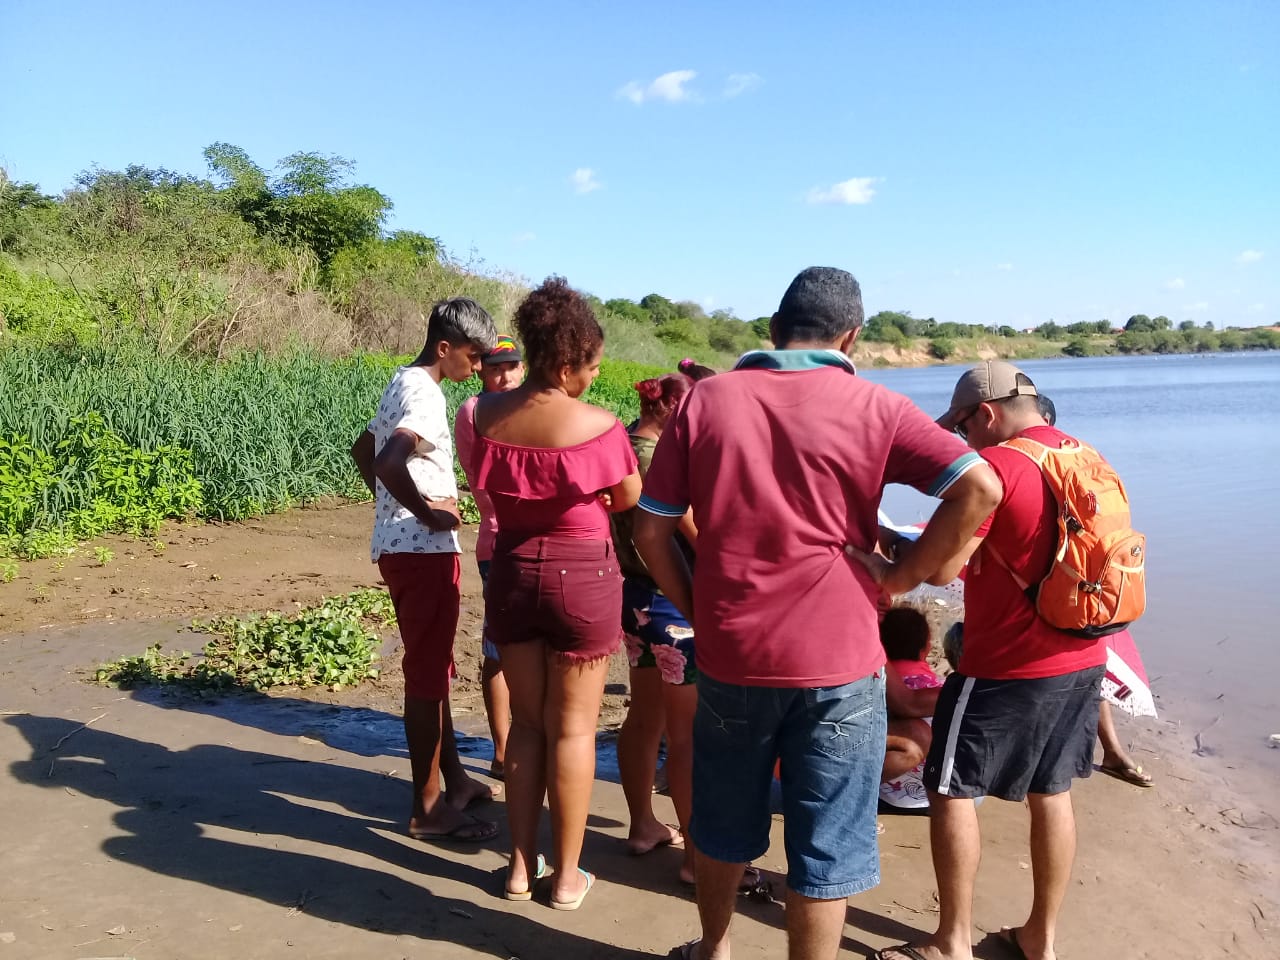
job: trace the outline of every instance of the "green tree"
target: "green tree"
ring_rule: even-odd
[[[1035,331],[1038,335],[1047,340],[1053,340],[1060,339],[1066,332],[1063,327],[1059,325],[1054,321],[1050,320],[1038,326]]]
[[[1230,352],[1237,351],[1244,349],[1244,335],[1240,330],[1233,328],[1222,330],[1219,336],[1219,346],[1221,350]]]
[[[1178,327],[1178,331],[1191,331],[1195,330],[1197,326],[1194,320],[1187,319],[1181,322]]]
[[[1151,322],[1154,329],[1158,331],[1165,330],[1170,330],[1172,327],[1171,321],[1165,316],[1162,315],[1152,318]]]
[[[1012,338],[1018,336],[1018,331],[1010,325],[1001,325],[998,330],[999,336],[1006,338]]]
[[[658,325],[677,316],[675,305],[668,299],[654,292],[642,298],[639,304],[648,313],[651,324]]]
[[[297,152],[280,161],[274,179],[252,161],[242,148],[228,143],[215,143],[203,152],[213,174],[220,179],[225,203],[263,236],[272,238],[288,246],[310,248],[323,268],[327,268],[339,250],[379,238],[386,218],[392,208],[391,200],[370,186],[348,184],[355,165],[342,157],[314,152]]]
[[[53,198],[42,195],[35,184],[12,181],[4,169],[0,167],[0,252],[21,253],[42,235],[55,205]]]
[[[750,326],[754,334],[761,340],[769,340],[771,337],[770,325],[771,321],[771,317],[767,316],[763,316],[755,319],[750,322]]]
[[[1124,326],[1124,331],[1138,333],[1153,332],[1156,328],[1151,319],[1146,315],[1142,314],[1138,314],[1130,317]]]

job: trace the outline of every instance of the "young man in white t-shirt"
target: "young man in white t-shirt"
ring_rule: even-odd
[[[493,797],[493,789],[467,776],[458,758],[447,696],[453,667],[453,646],[460,606],[457,487],[453,467],[453,442],[441,380],[464,381],[479,369],[482,356],[494,346],[497,331],[489,314],[470,298],[455,298],[437,303],[429,318],[425,348],[411,364],[399,369],[384,392],[374,419],[352,447],[352,456],[376,500],[371,552],[392,597],[402,641],[405,688],[404,722],[413,776],[413,807],[407,833],[416,839],[487,840],[496,835],[497,825],[464,812],[471,803]],[[443,771],[446,791],[439,785]]]

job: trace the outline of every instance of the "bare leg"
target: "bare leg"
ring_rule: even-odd
[[[662,683],[662,692],[666,722],[668,752],[666,766],[668,774],[669,794],[676,812],[681,832],[686,839],[683,865],[680,870],[680,879],[690,883],[695,881],[694,849],[692,841],[688,840],[692,809],[692,786],[693,722],[697,706],[697,689],[695,684],[677,685]]]
[[[971,937],[973,890],[980,859],[981,841],[975,805],[972,799],[949,798],[930,791],[930,833],[932,854],[939,895],[939,926],[934,935],[915,947],[926,960],[972,960],[972,944]],[[893,960],[905,959],[905,955],[888,950],[884,954]]]
[[[1076,830],[1070,792],[1055,795],[1029,794],[1027,798],[1031,817],[1030,841],[1033,876],[1033,903],[1028,921],[1016,931],[1017,943],[1028,960],[1055,960],[1054,945],[1057,918],[1067,889],[1076,848]]]
[[[439,767],[444,780],[446,801],[457,810],[464,810],[478,801],[492,799],[501,793],[501,787],[492,787],[470,776],[460,761],[452,721],[450,700],[444,700],[442,707],[442,717],[443,729],[441,741]]]
[[[835,900],[819,900],[805,897],[789,889],[786,892],[786,921],[788,936],[788,960],[835,960],[839,951],[847,907],[847,898]]]
[[[1103,754],[1100,766],[1105,770],[1121,773],[1125,779],[1141,785],[1150,783],[1152,778],[1135,763],[1124,747],[1117,733],[1110,704],[1105,700],[1100,700],[1098,730],[1098,738],[1103,750]]]
[[[504,672],[508,675],[512,716],[506,760],[507,810],[513,848],[510,860],[507,890],[518,891],[528,890],[536,869],[537,835],[545,792],[546,746],[544,727],[544,707],[546,696],[546,646],[540,642],[524,642],[503,647]]]
[[[494,760],[491,770],[495,776],[501,777],[503,773],[507,741],[511,724],[510,713],[510,699],[505,676],[500,662],[490,657],[484,657],[481,678],[484,702],[492,741],[494,745]]]
[[[727,960],[730,956],[729,929],[746,863],[731,864],[711,859],[699,853],[695,857],[695,867],[697,878],[697,903],[702,932],[697,955],[700,960]]]
[[[586,826],[596,763],[596,732],[599,710],[608,668],[608,658],[570,664],[548,651],[546,655],[546,692],[543,723],[546,734],[546,776],[556,871],[551,897],[553,901],[571,901],[581,893],[588,880],[578,870]]]
[[[665,721],[661,672],[655,668],[631,668],[630,673],[631,700],[627,715],[618,736],[617,749],[620,774],[631,821],[627,841],[629,852],[643,855],[658,846],[679,840],[679,833],[657,819],[652,808],[652,796],[656,764]]]
[[[930,792],[930,838],[940,903],[939,927],[931,942],[949,960],[967,959],[972,957],[971,931],[974,886],[981,853],[981,840],[975,804],[972,799],[947,798]]]

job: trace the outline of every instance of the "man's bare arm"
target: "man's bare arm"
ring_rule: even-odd
[[[397,429],[373,460],[373,472],[394,499],[411,512],[429,529],[439,532],[455,529],[460,523],[456,499],[429,501],[423,499],[408,469],[407,462],[419,442],[417,435],[407,430]]]
[[[683,553],[679,548],[674,536],[681,518],[661,516],[638,509],[635,518],[633,532],[633,542],[651,576],[662,592],[691,625],[694,621],[692,575]]]
[[[356,440],[350,449],[350,453],[364,482],[372,495],[376,495],[376,475],[374,471],[375,447],[375,439],[373,434],[366,429]]]
[[[900,559],[891,560],[877,554],[867,554],[852,546],[845,547],[847,553],[864,564],[875,581],[890,594],[902,594],[925,581],[950,582],[981,539],[973,537],[980,525],[998,507],[1003,491],[999,478],[988,464],[982,463],[968,470],[942,494],[942,501],[917,541],[909,548],[896,549]],[[950,578],[943,580],[942,575],[953,570]]]

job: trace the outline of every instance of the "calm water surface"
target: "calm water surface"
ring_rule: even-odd
[[[1096,447],[1117,469],[1128,486],[1136,527],[1148,535],[1148,612],[1133,630],[1166,713],[1203,730],[1205,746],[1275,773],[1280,772],[1280,750],[1267,750],[1267,735],[1280,732],[1280,581],[1276,571],[1280,518],[1275,502],[1280,464],[1280,352],[1264,353],[1029,361],[1019,365],[1056,404],[1059,427]],[[907,395],[933,416],[944,411],[963,366],[902,370],[866,370],[861,375]],[[899,486],[886,491],[884,507],[896,521],[923,518],[935,502]]]

